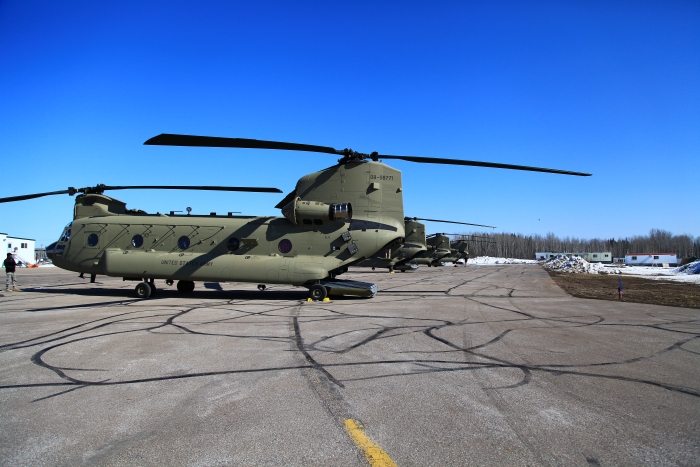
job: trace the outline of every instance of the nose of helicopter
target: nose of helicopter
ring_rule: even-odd
[[[45,249],[46,256],[50,259],[53,259],[53,255],[57,242],[53,242],[52,244],[48,245]]]

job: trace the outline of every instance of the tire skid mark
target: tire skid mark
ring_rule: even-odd
[[[69,331],[94,323],[115,317],[122,316],[135,313],[139,313],[139,311],[131,311],[129,312],[123,313],[111,316],[90,321],[73,326],[64,329],[40,336],[25,340],[7,344],[0,345],[0,351],[6,347],[15,348],[21,348],[19,347],[14,347],[34,341],[42,339]],[[39,345],[42,343],[32,344],[33,345]]]
[[[336,368],[363,366],[409,364],[430,364],[461,365],[455,368],[438,368],[432,371],[437,372],[469,371],[487,369],[526,369],[532,372],[544,372],[555,376],[568,375],[589,377],[646,384],[700,398],[700,391],[692,388],[655,381],[617,375],[609,375],[543,367],[530,365],[512,364],[493,362],[470,362],[466,363],[451,360],[409,359],[394,359],[368,362],[352,362],[327,364],[323,367]],[[27,383],[11,385],[1,385],[0,389],[55,387],[79,385],[100,386],[110,386],[206,377],[236,374],[272,372],[301,369],[316,369],[312,364],[301,364],[288,366],[253,369],[225,370],[212,372],[204,372],[117,381],[105,381],[89,382],[77,380],[73,382],[69,381],[45,383]],[[344,381],[356,381],[396,377],[411,376],[415,373],[399,373],[357,378],[348,378]],[[421,370],[420,374],[426,372]]]
[[[301,334],[298,317],[300,306],[295,309],[293,316],[294,341],[299,352],[303,355],[305,360],[315,369],[321,373],[330,381],[342,388],[346,387],[333,376],[306,351],[303,338]]]

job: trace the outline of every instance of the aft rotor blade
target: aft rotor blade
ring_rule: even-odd
[[[186,135],[174,134],[161,134],[146,141],[144,145],[186,146],[205,147],[241,148],[260,149],[270,149],[315,152],[339,155],[343,155],[343,152],[330,147],[303,144],[271,141],[252,139]]]
[[[343,156],[347,158],[368,159],[376,160],[380,159],[394,159],[420,163],[428,163],[484,167],[541,172],[559,174],[582,176],[588,176],[592,174],[553,169],[467,160],[413,156],[381,155],[377,153],[365,154],[348,149],[340,150],[331,147],[303,144],[251,139],[171,134],[161,134],[146,141],[145,145],[185,146],[237,148],[288,150],[323,153]]]
[[[454,224],[467,225],[484,227],[493,228],[497,228],[494,226],[492,226],[477,224],[460,222],[443,220],[430,219],[422,218],[418,218],[414,217],[409,219],[417,220],[435,222],[449,223]]]
[[[242,187],[220,186],[103,186],[102,190],[114,190],[137,189],[153,189],[176,190],[192,190],[215,191],[248,192],[273,193],[282,193],[281,189],[264,187]]]
[[[460,236],[478,238],[490,238],[485,236],[480,236],[472,235],[461,233],[443,233],[443,235],[450,236]]]
[[[61,190],[59,191],[49,192],[32,194],[26,195],[16,196],[12,197],[0,198],[0,203],[12,202],[17,201],[27,200],[47,196],[63,194],[69,194],[71,190]]]
[[[585,173],[544,168],[507,164],[455,159],[435,158],[412,156],[377,155],[378,159],[393,159],[402,160],[420,163],[426,163],[469,166],[518,170],[570,175],[581,176],[592,176],[588,173]]]

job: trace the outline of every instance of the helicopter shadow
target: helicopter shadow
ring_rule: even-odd
[[[186,299],[217,300],[226,299],[278,301],[297,301],[306,299],[307,294],[305,290],[294,291],[288,290],[268,290],[263,291],[245,290],[219,290],[213,289],[198,290],[185,294],[181,293],[176,290],[163,289],[159,288],[154,295],[148,298],[146,302],[152,302],[164,299]],[[77,289],[60,289],[26,288],[24,290],[28,292],[53,295],[64,295],[94,297],[119,297],[125,300],[142,300],[137,298],[132,291],[123,289],[103,288]]]

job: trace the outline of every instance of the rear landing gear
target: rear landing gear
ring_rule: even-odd
[[[309,298],[315,301],[321,301],[326,298],[328,293],[326,287],[320,284],[313,284],[309,289]]]
[[[180,293],[191,293],[194,289],[195,285],[193,281],[181,280],[177,282],[177,288]]]

